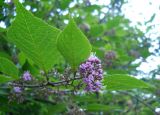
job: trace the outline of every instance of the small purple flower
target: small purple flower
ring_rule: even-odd
[[[23,80],[26,81],[31,81],[32,80],[31,75],[29,71],[25,71],[27,72],[24,72],[23,76]]]
[[[113,51],[108,51],[106,55],[106,59],[112,60],[116,58],[116,53]]]
[[[20,87],[15,87],[13,88],[14,92],[19,93],[21,93],[22,92]]]
[[[96,81],[95,84],[97,87],[101,87],[101,85],[102,85],[100,81]]]
[[[83,77],[83,81],[86,85],[85,89],[86,91],[97,92],[101,89],[102,86],[101,81],[103,77],[103,72],[101,64],[101,62],[95,55],[91,55],[88,59],[88,60],[81,64],[79,68],[81,76]]]

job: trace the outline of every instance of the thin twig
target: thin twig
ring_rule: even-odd
[[[47,83],[49,81],[49,77],[46,71],[45,70],[44,74],[46,78]]]
[[[24,84],[18,84],[14,83],[8,84],[12,86],[24,87],[33,88],[40,87],[51,86],[55,87],[56,86],[67,85],[71,85],[68,83],[74,80],[78,80],[83,78],[79,77],[75,77],[75,78],[67,80],[65,80],[57,82],[52,82],[48,81],[47,83],[32,85]]]
[[[76,73],[77,73],[75,70],[73,77],[72,84],[71,82],[72,86],[76,77]]]
[[[56,82],[48,82],[48,85],[53,86],[66,85],[68,84],[66,83],[72,82],[70,81],[82,79],[82,77],[75,77],[75,78],[67,80]],[[68,85],[70,85],[69,83]]]

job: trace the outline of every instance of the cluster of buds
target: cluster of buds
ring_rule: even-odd
[[[79,68],[80,69],[80,73],[83,78],[83,82],[86,84],[85,91],[92,92],[97,92],[102,88],[102,84],[101,81],[103,77],[103,72],[100,59],[98,59],[95,55],[91,55],[88,59],[88,60],[81,64]]]
[[[105,56],[105,61],[107,66],[110,67],[113,65],[113,62],[116,58],[116,53],[113,51],[108,51]]]
[[[135,57],[133,58],[137,58],[140,57],[140,53],[137,51],[132,49],[132,50],[129,51],[129,55]]]
[[[28,71],[24,72],[24,73],[22,77],[24,81],[31,81],[32,79],[31,75],[29,71]]]
[[[20,87],[14,87],[13,90],[15,93],[21,93],[22,91]]]
[[[107,58],[105,59],[109,59],[112,60],[116,58],[116,53],[113,51],[109,51],[107,52],[105,57]]]
[[[32,77],[29,71],[25,71],[22,76],[23,81],[27,82],[25,81],[31,81],[32,79]],[[22,88],[17,86],[15,86],[14,88],[13,86],[13,91],[16,93],[21,93],[22,92]]]

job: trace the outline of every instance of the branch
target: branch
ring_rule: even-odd
[[[71,85],[68,83],[74,80],[79,80],[83,78],[81,77],[75,77],[75,78],[67,80],[65,80],[57,82],[48,82],[48,84],[46,85],[54,86],[67,85]]]
[[[67,80],[65,80],[57,82],[52,82],[48,81],[47,83],[38,84],[34,85],[23,84],[11,83],[8,85],[20,87],[24,87],[33,88],[40,87],[53,86],[54,87],[64,85],[71,85],[68,83],[74,80],[79,80],[83,78],[81,77],[75,77],[75,78]]]

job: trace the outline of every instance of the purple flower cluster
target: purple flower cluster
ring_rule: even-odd
[[[101,89],[102,85],[101,81],[103,77],[103,72],[101,64],[101,62],[96,56],[92,55],[88,58],[88,60],[81,64],[79,68],[80,70],[80,74],[82,75],[83,79],[83,80],[86,85],[85,89],[86,91],[97,92]]]
[[[29,71],[28,71],[24,72],[24,73],[22,77],[24,81],[31,81],[32,80],[31,75]]]
[[[22,92],[20,87],[14,87],[13,89],[15,93],[21,93]]]

